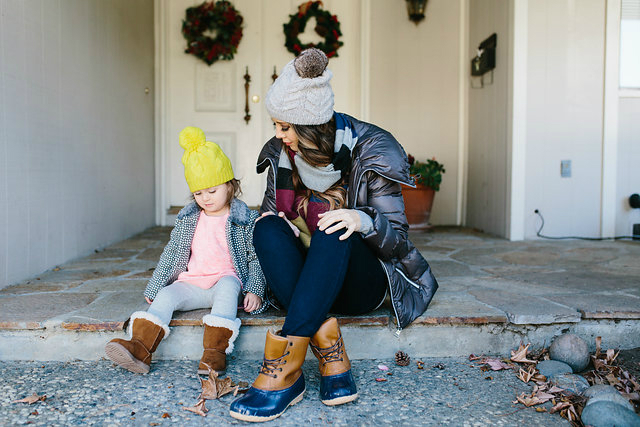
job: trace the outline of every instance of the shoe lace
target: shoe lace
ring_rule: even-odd
[[[277,374],[273,373],[278,371],[282,371],[281,365],[286,364],[285,357],[291,353],[288,350],[285,354],[275,359],[271,359],[263,358],[263,362],[258,372],[259,374],[263,374],[270,377],[277,378]]]
[[[344,359],[342,356],[344,352],[344,343],[340,334],[336,343],[331,346],[327,348],[321,348],[311,344],[312,347],[322,359],[323,366],[332,362],[343,361]]]

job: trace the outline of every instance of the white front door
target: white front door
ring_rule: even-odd
[[[231,160],[236,178],[240,179],[243,192],[241,198],[251,207],[261,203],[266,181],[266,174],[258,175],[255,169],[257,157],[264,143],[274,134],[273,125],[263,105],[264,97],[271,83],[274,67],[277,73],[294,56],[284,48],[283,25],[296,10],[302,0],[234,0],[233,4],[243,17],[243,36],[233,61],[218,61],[210,66],[194,56],[184,53],[186,42],[181,32],[186,9],[202,2],[189,0],[157,0],[156,22],[158,39],[156,44],[158,75],[157,145],[156,164],[158,168],[157,221],[163,225],[172,225],[175,210],[169,210],[173,206],[183,206],[189,201],[190,193],[184,178],[184,171],[181,161],[183,151],[178,142],[178,134],[185,126],[196,126],[204,130],[208,140],[218,143]],[[340,57],[332,59],[329,64],[335,75],[332,83],[336,94],[336,108],[358,116],[360,107],[360,44],[356,44],[360,30],[360,2],[324,1],[325,8],[339,15],[344,35],[354,34],[339,52]],[[311,20],[301,38],[305,43],[320,39],[314,32],[314,24]],[[250,121],[245,121],[246,92],[244,76],[247,71],[250,76],[248,95]]]

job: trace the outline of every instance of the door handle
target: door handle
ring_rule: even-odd
[[[249,91],[251,78],[248,71],[248,66],[246,66],[246,69],[244,77],[245,82],[244,86],[245,90],[245,114],[244,119],[247,125],[248,125],[251,118],[251,116],[249,113],[250,109],[249,108]]]

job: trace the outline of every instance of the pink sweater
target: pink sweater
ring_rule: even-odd
[[[191,254],[186,271],[180,274],[177,280],[189,283],[208,290],[221,278],[225,276],[237,276],[232,261],[227,242],[225,227],[229,214],[221,216],[208,216],[202,210],[199,217],[191,247]]]

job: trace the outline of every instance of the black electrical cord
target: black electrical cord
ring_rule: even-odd
[[[638,236],[625,236],[603,237],[591,237],[569,236],[561,236],[559,237],[542,235],[541,232],[544,226],[545,221],[542,215],[537,208],[534,212],[539,216],[542,221],[540,227],[537,231],[536,235],[542,238],[555,240],[574,239],[594,241],[610,240],[631,239],[638,238]]]

